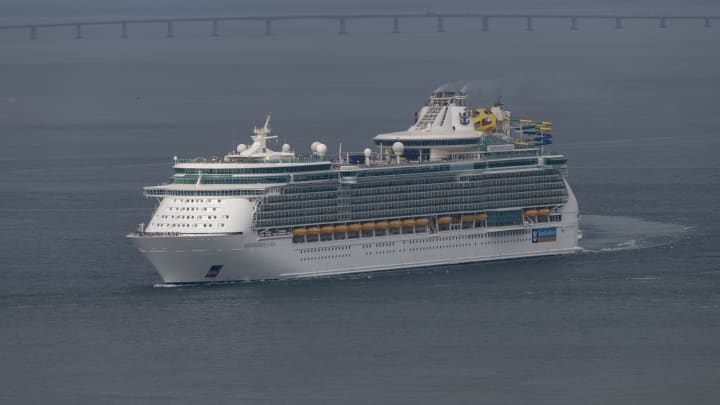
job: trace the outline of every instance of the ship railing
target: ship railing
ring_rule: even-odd
[[[442,184],[432,188],[422,187],[415,184],[380,188],[375,190],[359,190],[363,193],[353,192],[353,206],[360,206],[370,203],[385,203],[393,201],[410,201],[415,202],[424,201],[428,198],[466,197],[475,199],[479,197],[488,198],[492,196],[511,195],[518,192],[564,190],[564,183],[560,176],[540,176],[510,183],[502,183],[496,180],[466,181],[471,176],[464,176],[460,177],[462,188],[448,187]],[[267,199],[263,207],[265,212],[286,211],[290,209],[321,208],[336,205],[337,192],[306,193],[302,199]]]
[[[173,196],[183,197],[202,196],[207,196],[211,197],[220,196],[240,196],[252,198],[266,194],[267,190],[249,189],[210,190],[183,190],[161,189],[145,189],[144,194],[145,197],[163,198]]]
[[[376,218],[386,218],[420,216],[437,214],[439,210],[438,204],[429,204],[424,206],[379,210],[354,211],[349,219],[343,219],[337,214],[301,216],[297,217],[257,219],[256,225],[263,228],[272,227],[300,226],[321,223],[376,220]],[[491,210],[500,210],[517,209],[515,207],[548,206],[567,203],[567,195],[555,195],[546,197],[485,202],[481,203],[458,203],[452,204],[452,209],[447,211],[460,212],[477,212]]]
[[[472,160],[483,161],[488,160],[486,154],[483,152],[459,152],[450,154],[448,160],[452,161],[459,160]]]
[[[364,164],[358,165],[359,168],[376,167],[419,165],[446,164],[461,161],[474,161],[483,162],[491,160],[506,159],[529,157],[535,157],[539,156],[539,150],[533,149],[520,149],[506,152],[487,152],[483,151],[465,152],[458,152],[450,154],[446,157],[440,160],[407,160],[401,159],[399,163],[395,159],[385,160],[374,160],[368,165]],[[502,156],[503,153],[507,156]]]
[[[129,232],[128,236],[133,237],[174,237],[182,235],[180,234],[182,233],[176,232],[148,232],[144,231],[142,232],[138,231],[134,231],[130,233]]]
[[[302,156],[291,158],[280,159],[260,160],[235,161],[226,161],[222,158],[215,156],[211,156],[209,157],[185,158],[179,158],[174,160],[175,163],[210,163],[225,164],[248,163],[262,164],[273,163],[302,163],[325,162],[329,162],[327,159],[316,156]]]
[[[368,205],[380,203],[383,208],[389,204],[404,203],[416,205],[420,202],[433,199],[462,198],[469,198],[476,202],[487,201],[496,201],[499,196],[511,196],[517,193],[537,192],[546,195],[550,192],[556,191],[564,194],[564,182],[560,180],[552,183],[532,184],[532,183],[509,186],[488,187],[488,192],[476,191],[471,192],[464,189],[448,189],[430,190],[413,193],[404,193],[392,192],[385,195],[365,195],[353,197],[351,206],[355,209],[359,209]],[[326,213],[330,210],[339,208],[337,198],[335,196],[324,199],[303,200],[295,201],[265,202],[258,214],[263,219],[271,219],[281,217],[293,216],[301,214],[310,215],[318,213]],[[345,201],[349,197],[342,197]]]

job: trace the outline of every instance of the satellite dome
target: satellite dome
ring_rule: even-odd
[[[325,144],[319,143],[316,148],[317,154],[320,156],[325,156],[325,155],[327,151],[327,147]]]
[[[317,153],[317,149],[318,147],[321,143],[317,141],[316,141],[311,144],[311,149],[312,153]]]
[[[368,158],[371,156],[372,152],[370,148],[365,148],[363,152],[365,157]]]
[[[239,153],[245,151],[247,148],[248,147],[244,144],[238,144],[236,148],[236,151]]]
[[[404,144],[400,142],[395,142],[392,146],[392,148],[393,152],[397,155],[402,155],[404,151]]]
[[[291,149],[290,145],[286,143],[282,145],[282,152],[285,153],[289,153]]]

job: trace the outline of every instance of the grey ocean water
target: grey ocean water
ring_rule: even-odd
[[[33,42],[18,38],[0,38],[0,264],[0,403],[254,404],[305,403],[713,404],[720,394],[720,240],[717,216],[720,203],[720,142],[716,120],[720,115],[719,28],[705,29],[697,23],[673,23],[670,29],[656,30],[654,22],[628,24],[617,32],[603,23],[588,23],[577,33],[560,24],[536,24],[536,32],[522,32],[523,22],[484,33],[470,22],[453,24],[441,35],[420,21],[404,23],[400,36],[372,23],[350,25],[349,36],[337,36],[335,23],[277,25],[274,37],[263,37],[261,27],[226,27],[222,39],[207,38],[207,27],[176,27],[176,39],[164,40],[162,29],[148,29],[122,41],[115,32],[88,29],[82,42],[47,35]],[[333,149],[362,150],[376,133],[407,127],[415,111],[434,88],[448,82],[466,83],[476,104],[489,105],[500,95],[517,116],[554,121],[556,138],[553,148],[570,158],[570,180],[581,206],[586,253],[569,256],[329,279],[208,287],[158,288],[155,271],[123,237],[150,216],[154,203],[141,197],[141,186],[164,182],[171,174],[172,157],[218,154],[247,139],[250,128],[272,111],[274,131],[302,152],[317,138]]]

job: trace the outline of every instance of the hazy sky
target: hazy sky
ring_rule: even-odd
[[[382,0],[305,0],[301,1],[289,0],[202,0],[64,0],[2,0],[0,7],[0,14],[3,18],[60,17],[100,15],[186,15],[268,13],[277,14],[311,12],[404,10],[422,11],[431,10],[437,11],[494,10],[560,10],[571,9],[603,12],[615,10],[652,13],[657,12],[682,14],[690,12],[708,12],[720,9],[717,0],[542,0],[538,1],[520,0],[487,1],[483,0]]]

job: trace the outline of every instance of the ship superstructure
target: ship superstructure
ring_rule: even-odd
[[[128,236],[150,260],[166,283],[179,283],[257,280],[320,276],[569,253],[577,251],[578,205],[566,180],[567,158],[545,150],[552,137],[550,122],[512,119],[500,101],[490,108],[469,109],[465,93],[444,91],[433,93],[412,126],[404,131],[375,135],[374,146],[358,154],[349,154],[330,161],[325,144],[313,142],[310,156],[297,156],[286,143],[278,153],[266,147],[270,137],[269,116],[262,128],[255,128],[251,146],[240,145],[222,158],[175,160],[173,180],[166,185],[145,187],[145,194],[159,202],[150,222]]]

